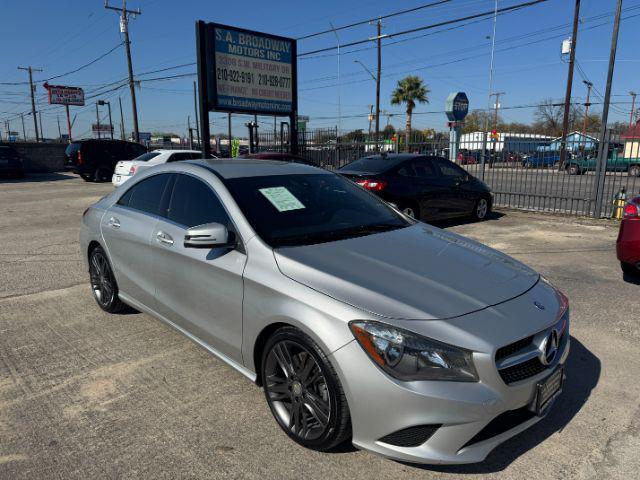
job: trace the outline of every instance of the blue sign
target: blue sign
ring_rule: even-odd
[[[209,34],[206,53],[208,84],[208,99],[210,110],[264,114],[292,115],[295,110],[296,100],[296,40],[217,24],[207,24]]]

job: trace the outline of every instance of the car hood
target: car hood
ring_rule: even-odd
[[[472,240],[419,222],[412,226],[387,232],[344,240],[307,246],[277,248],[274,253],[279,269],[285,276],[336,299],[376,315],[400,319],[442,319],[456,317],[507,301],[524,293],[538,283],[538,273],[510,257]]]

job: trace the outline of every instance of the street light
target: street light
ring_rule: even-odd
[[[106,104],[108,107],[109,120],[110,128],[110,136],[113,141],[113,127],[111,111],[111,106],[109,101],[99,100],[98,99],[97,104],[98,105],[103,106]]]
[[[634,116],[635,110],[635,104],[637,93],[633,91],[630,91],[629,94],[632,98],[632,103],[630,117],[630,122],[629,126],[632,127],[633,125]]]

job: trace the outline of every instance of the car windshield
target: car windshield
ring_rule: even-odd
[[[153,151],[151,152],[145,153],[133,159],[135,161],[145,162],[148,161],[157,156],[160,155],[160,152]]]
[[[259,236],[272,247],[307,245],[345,239],[407,227],[413,223],[401,215],[383,201],[346,179],[336,174],[302,174],[252,177],[229,179],[225,182],[246,217]]]

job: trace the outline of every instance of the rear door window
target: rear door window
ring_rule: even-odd
[[[120,199],[116,204],[124,206],[146,213],[156,215],[160,215],[163,196],[169,179],[172,174],[159,174],[148,178],[139,182],[128,190]]]
[[[167,215],[168,219],[187,228],[208,223],[220,223],[224,225],[229,225],[229,218],[222,204],[216,195],[209,186],[202,181],[189,175],[178,174],[176,180]]]

